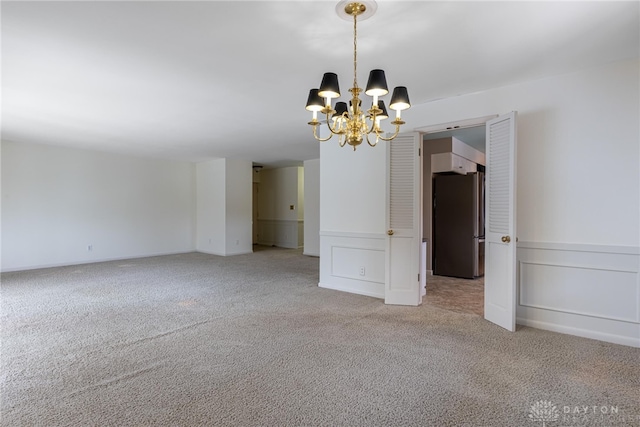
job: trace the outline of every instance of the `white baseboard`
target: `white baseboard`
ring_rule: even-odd
[[[565,334],[571,335],[628,346],[635,347],[640,347],[640,343],[638,340],[628,336],[616,335],[609,333],[605,333],[567,326],[555,323],[525,319],[518,317],[515,322],[519,325]]]
[[[384,289],[382,289],[382,292],[378,292],[356,286],[343,286],[331,284],[320,283],[317,285],[322,288],[335,290],[345,292],[367,296],[382,299],[384,300]]]
[[[103,258],[79,261],[75,261],[67,262],[46,264],[4,269],[0,269],[0,272],[4,273],[20,271],[24,271],[40,269],[81,265],[106,262],[128,260],[142,258],[147,258],[159,256],[163,256],[184,254],[198,252],[194,250],[189,251],[171,252],[163,252],[133,256],[119,257]]]

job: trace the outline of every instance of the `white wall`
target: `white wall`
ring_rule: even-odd
[[[193,233],[194,169],[192,163],[138,158],[90,151],[40,145],[2,142],[2,270],[7,271],[126,258],[194,251]]]
[[[263,169],[260,173],[260,195],[259,204],[260,218],[268,220],[298,220],[301,207],[299,204],[299,173],[303,171],[301,167],[283,167],[285,168]],[[294,206],[293,210],[290,209],[290,205]]]
[[[375,297],[384,298],[384,259],[386,220],[386,143],[382,142],[376,147],[362,145],[354,152],[349,146],[339,147],[336,137],[320,145],[320,287],[341,290]],[[360,275],[360,267],[365,267],[365,275]]]
[[[303,167],[297,167],[297,196],[298,202],[296,208],[297,214],[297,218],[300,222],[304,220],[305,205],[304,180],[305,176]]]
[[[216,159],[196,164],[197,210],[196,250],[202,252],[225,256],[252,252],[251,216],[252,208],[252,166],[250,161],[234,159]]]
[[[258,233],[259,237],[258,242],[263,245],[272,245],[290,248],[298,248],[303,246],[304,188],[304,171],[302,167],[286,167],[273,169],[264,169],[260,172]]]
[[[639,141],[638,133],[640,128],[638,60],[620,62],[598,68],[415,106],[403,114],[408,124],[417,127],[503,113],[514,110],[518,111],[518,189],[518,238],[528,241],[564,242],[606,245],[638,246],[640,242],[640,223],[638,219],[640,202]]]
[[[196,164],[196,186],[197,190],[196,211],[197,224],[196,229],[196,251],[221,255],[226,254],[226,208],[225,204],[226,184],[226,160],[221,158],[207,161]]]
[[[320,145],[320,201],[321,207],[320,224],[321,232],[335,231],[342,232],[367,233],[384,233],[386,213],[385,207],[386,193],[386,143],[382,142],[376,147],[362,145],[355,152],[347,146],[340,148],[335,137]]]
[[[226,191],[225,197],[226,209],[226,247],[225,254],[230,255],[248,253],[253,252],[252,231],[252,164],[250,161],[238,159],[226,159],[226,169],[225,173]]]
[[[640,248],[640,61],[634,59],[583,71],[413,106],[402,114],[410,129],[518,110],[517,207],[518,216],[519,260],[541,270],[519,269],[519,297],[518,316],[518,323],[621,343],[640,346],[640,281],[638,271]],[[374,295],[376,287],[370,286],[363,280],[351,280],[350,284],[332,274],[331,247],[337,247],[333,230],[342,236],[340,244],[361,248],[358,256],[366,254],[362,238],[383,239],[385,203],[384,199],[385,149],[364,147],[355,153],[339,150],[334,143],[328,142],[321,147],[321,286]],[[609,307],[595,312],[591,309],[609,285],[614,298],[607,301]],[[606,273],[586,285],[581,281],[593,267]],[[555,291],[576,297],[571,305],[562,303]],[[618,305],[622,311],[613,317],[610,307]],[[548,288],[541,278],[557,285]],[[527,249],[526,261],[520,247]],[[629,297],[634,298],[634,305],[626,302]],[[380,256],[374,251],[369,258]],[[552,307],[544,304],[554,300]]]
[[[320,159],[309,160],[304,162],[304,255],[320,256],[320,240],[319,236],[320,228]]]

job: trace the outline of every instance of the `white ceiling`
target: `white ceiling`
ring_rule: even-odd
[[[214,157],[241,157],[265,165],[286,165],[319,157],[318,144],[312,137],[304,105],[310,88],[318,86],[324,71],[338,72],[344,99],[352,79],[352,25],[336,16],[335,1],[231,1],[177,2],[123,1],[103,2],[1,1],[2,59],[2,140],[43,143],[163,158],[198,160]],[[370,68],[384,68],[390,86],[407,85],[413,106],[434,100],[581,69],[613,61],[638,57],[640,48],[640,2],[537,2],[379,1],[376,15],[358,24],[358,81],[364,87]]]

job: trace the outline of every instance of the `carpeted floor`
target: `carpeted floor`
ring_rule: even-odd
[[[195,253],[2,274],[1,299],[1,383],[0,422],[3,426],[544,426],[640,426],[640,349],[521,327],[511,334],[475,315],[457,313],[426,304],[421,307],[386,306],[378,299],[318,288],[318,258],[306,257],[296,250],[269,249],[246,255],[225,258]]]

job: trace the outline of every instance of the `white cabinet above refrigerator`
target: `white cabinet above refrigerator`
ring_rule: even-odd
[[[477,164],[458,155],[450,152],[446,153],[438,153],[431,156],[431,173],[455,172],[463,175],[468,173],[477,171]]]

